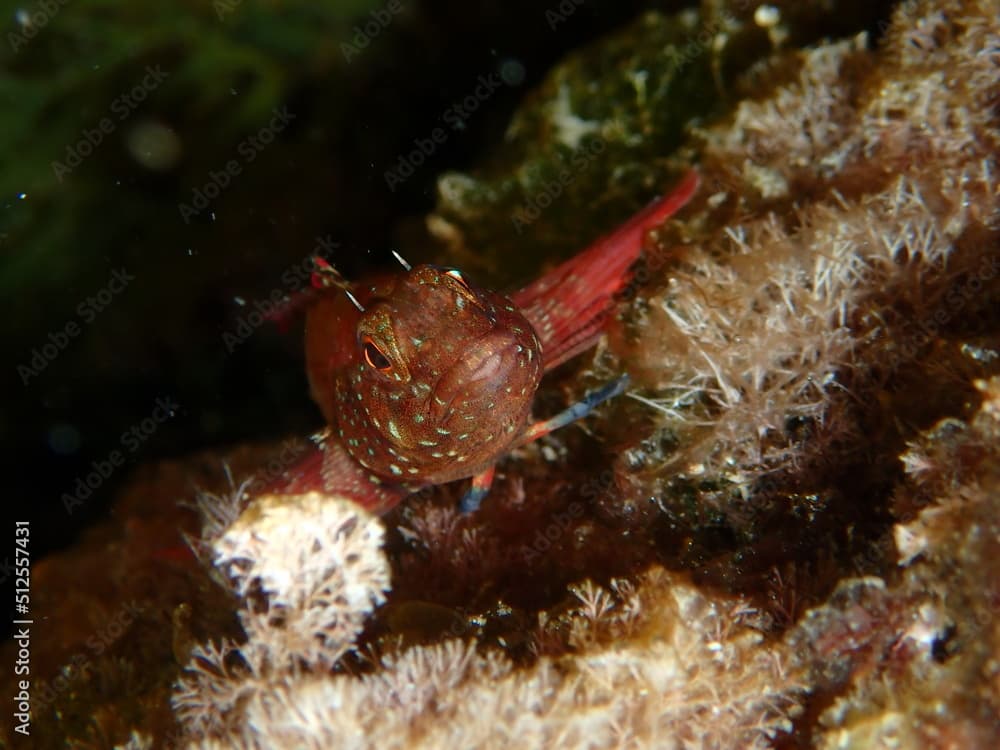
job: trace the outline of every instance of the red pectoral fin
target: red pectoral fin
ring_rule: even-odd
[[[610,312],[613,295],[624,287],[628,278],[628,270],[640,255],[644,234],[684,206],[696,191],[699,181],[698,173],[691,169],[669,194],[653,202],[612,233],[597,240],[588,248],[514,294],[512,298],[534,327],[541,340],[546,371],[596,344]]]
[[[350,499],[373,513],[381,514],[386,513],[412,492],[412,490],[374,480],[366,470],[352,459],[340,443],[333,439],[327,438],[321,440],[305,457],[264,488],[263,493],[283,495],[301,494],[314,491]]]
[[[264,319],[273,323],[282,334],[287,333],[292,327],[295,322],[315,301],[317,297],[317,292],[309,287],[292,293],[274,305],[272,309],[264,314]]]

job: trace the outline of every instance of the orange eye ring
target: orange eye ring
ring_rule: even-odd
[[[386,373],[392,370],[392,364],[380,348],[374,342],[371,337],[366,335],[362,339],[362,350],[365,361],[372,368],[380,372]]]

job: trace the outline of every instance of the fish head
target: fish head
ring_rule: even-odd
[[[421,264],[399,276],[395,283],[372,291],[355,325],[354,354],[339,381],[335,397],[337,429],[350,455],[375,475],[412,486],[441,483],[472,475],[491,465],[508,450],[524,428],[543,370],[541,343],[531,324],[505,295],[475,287],[459,270]]]

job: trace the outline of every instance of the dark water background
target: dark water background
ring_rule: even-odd
[[[138,465],[207,448],[307,433],[319,426],[318,414],[307,396],[298,328],[284,334],[250,316],[255,303],[302,283],[301,261],[332,240],[338,247],[327,255],[350,275],[387,262],[402,226],[413,228],[434,204],[434,180],[441,171],[469,165],[501,137],[512,112],[556,60],[575,48],[626,23],[648,6],[675,8],[681,3],[566,1],[564,19],[553,25],[548,6],[529,1],[309,2],[154,2],[141,4],[54,1],[4,5],[0,84],[0,256],[3,260],[5,391],[1,424],[11,514],[33,520],[33,559],[72,542],[83,527],[106,514],[116,492]],[[385,176],[450,113],[461,121],[401,183]],[[504,82],[481,97],[474,93],[481,80]],[[224,177],[231,161],[240,173]]]
[[[393,262],[389,250],[396,247],[412,260],[453,260],[427,230],[423,218],[435,205],[436,178],[446,170],[470,170],[497,159],[514,110],[531,103],[533,89],[565,55],[634,22],[646,11],[701,10],[706,41],[751,6],[739,0],[614,2],[607,0],[510,1],[400,0],[213,0],[154,0],[139,7],[109,0],[5,1],[0,16],[0,291],[5,303],[0,325],[6,364],[0,429],[11,513],[32,522],[32,559],[72,543],[84,527],[106,515],[116,493],[137,467],[207,449],[307,435],[321,426],[302,368],[301,320],[284,331],[260,318],[270,304],[308,283],[308,259],[319,252],[351,278]],[[845,0],[834,8],[823,2],[782,4],[791,21],[790,48],[867,29],[877,41],[892,3]],[[729,41],[719,79],[743,74],[772,49],[766,33],[757,31]],[[691,102],[691,111],[725,113],[716,85],[706,83],[704,101]],[[482,252],[488,233],[470,244]],[[517,243],[504,251],[516,262]],[[536,247],[524,252],[536,264]]]

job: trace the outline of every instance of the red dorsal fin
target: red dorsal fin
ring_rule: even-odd
[[[585,250],[512,295],[513,300],[532,324],[541,340],[546,371],[596,344],[610,313],[612,298],[627,282],[629,269],[640,255],[644,234],[683,207],[696,191],[699,181],[697,173],[691,169],[669,194],[656,200],[613,232],[595,241]]]

